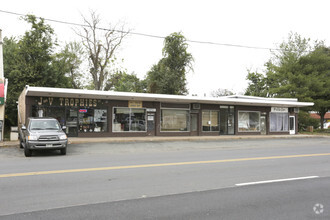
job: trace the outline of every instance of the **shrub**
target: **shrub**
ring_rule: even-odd
[[[320,121],[317,119],[312,118],[308,112],[303,111],[299,111],[298,116],[298,125],[299,131],[306,131],[307,127],[309,126],[313,126],[314,129],[316,129],[320,127]]]

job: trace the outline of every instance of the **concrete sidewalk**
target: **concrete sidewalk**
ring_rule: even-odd
[[[88,138],[84,138],[72,137],[68,139],[71,144],[90,143],[111,143],[144,142],[154,142],[177,141],[213,141],[230,140],[253,139],[267,139],[300,138],[329,138],[329,136],[315,135],[257,135],[259,136],[253,135],[246,135],[242,136],[230,135],[224,136],[183,136],[177,137],[170,136],[162,137],[158,136],[148,137],[116,137]]]
[[[147,137],[103,137],[92,138],[70,137],[69,139],[69,144],[95,143],[116,143],[139,142],[154,142],[177,141],[212,141],[231,140],[254,139],[285,139],[308,138],[330,138],[330,136],[314,135],[303,135],[297,134],[299,135],[250,135],[238,136],[234,135],[220,136],[183,136],[177,137],[179,136],[173,137],[169,136],[163,137]],[[17,146],[19,145],[19,141],[6,141],[0,143],[0,147],[4,147]]]

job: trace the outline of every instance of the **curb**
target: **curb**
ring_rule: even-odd
[[[0,142],[0,146],[1,148],[10,147],[18,147],[19,145],[19,141],[8,141],[4,142]]]
[[[238,136],[180,136],[172,137],[174,136],[164,137],[124,137],[126,138],[120,137],[116,137],[94,138],[89,137],[87,138],[81,138],[75,137],[69,138],[69,144],[78,144],[101,143],[122,143],[145,142],[164,142],[187,141],[218,141],[237,140],[270,139],[288,139],[311,138],[330,138],[330,136],[316,135],[301,135],[267,135],[259,136],[261,135],[255,136],[250,135]],[[20,141],[6,141],[4,142],[0,142],[0,148],[11,147],[18,147]]]
[[[173,142],[178,141],[210,141],[233,140],[266,139],[288,139],[311,138],[330,138],[330,136],[316,135],[277,135],[269,136],[271,135],[263,136],[248,136],[243,136],[191,136],[169,137],[128,137],[124,138],[120,137],[120,138],[116,137],[104,138],[69,138],[69,144],[73,144],[96,143],[122,143],[145,142],[165,142],[169,141]]]

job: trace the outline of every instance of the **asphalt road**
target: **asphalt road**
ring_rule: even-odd
[[[61,156],[56,152],[40,152],[30,158],[24,158],[22,150],[16,147],[0,148],[0,219],[330,219],[330,138],[304,138],[298,139],[241,140],[209,142],[175,142],[112,144],[90,144],[70,145],[67,156]],[[274,179],[276,182],[248,185],[243,184]],[[277,182],[277,180],[300,177],[304,179]]]

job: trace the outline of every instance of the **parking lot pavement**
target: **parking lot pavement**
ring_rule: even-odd
[[[94,137],[96,138],[90,137],[86,138],[76,137],[69,137],[69,144],[97,143],[119,143],[142,142],[152,142],[175,141],[206,141],[229,140],[252,139],[284,139],[290,138],[288,139],[303,138],[330,138],[330,136],[312,135],[303,135],[300,134],[296,135],[249,135],[239,136],[235,135],[217,136],[179,136],[175,137],[171,136],[163,137],[157,136],[149,137],[151,136],[141,137]],[[7,141],[3,142],[0,142],[0,147],[15,147],[19,145],[19,141]]]
[[[191,137],[143,137],[109,138],[69,138],[68,154],[72,155],[97,154],[104,154],[108,153],[113,154],[138,153],[168,151],[215,149],[224,148],[222,149],[235,148],[265,147],[264,140],[274,140],[276,144],[271,147],[281,146],[282,142],[290,142],[295,146],[299,146],[300,141],[307,142],[312,142],[317,139],[327,142],[330,140],[329,137],[323,136],[297,135],[292,136],[288,135],[273,136],[267,135],[269,136],[215,136],[203,137],[199,136]],[[2,142],[0,148],[0,159],[6,159],[24,157],[23,149],[19,149],[19,141],[12,141],[10,142]],[[59,154],[52,151],[40,151],[33,154],[41,156]],[[204,142],[208,144],[199,144]],[[91,144],[93,148],[91,149]]]

